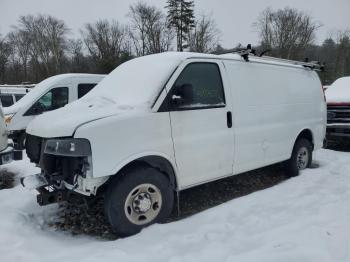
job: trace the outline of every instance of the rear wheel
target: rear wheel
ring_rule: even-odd
[[[312,145],[310,141],[306,139],[302,138],[297,140],[294,146],[291,158],[285,163],[286,171],[287,175],[290,177],[296,176],[298,175],[300,170],[303,170],[311,166],[312,160]]]
[[[130,236],[139,232],[143,228],[152,224],[163,222],[171,214],[174,200],[174,192],[167,177],[159,171],[147,165],[143,166],[132,167],[117,176],[120,176],[111,183],[106,193],[105,202],[105,210],[106,216],[114,232],[122,237]]]

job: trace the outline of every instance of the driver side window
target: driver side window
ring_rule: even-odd
[[[68,104],[69,95],[68,88],[66,87],[57,87],[59,88],[54,88],[41,97],[27,112],[25,115],[35,115],[60,108]]]
[[[216,63],[206,62],[195,62],[186,66],[179,76],[171,90],[165,102],[161,107],[160,111],[196,110],[214,108],[225,107],[225,99],[224,90],[219,67]]]

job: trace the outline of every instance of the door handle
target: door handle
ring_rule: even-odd
[[[227,126],[228,128],[232,128],[232,115],[231,111],[228,111],[227,114]]]

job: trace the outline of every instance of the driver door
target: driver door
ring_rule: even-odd
[[[218,179],[232,174],[233,170],[233,140],[232,117],[229,90],[225,90],[222,76],[225,72],[221,62],[199,62],[190,62],[185,66],[168,93],[163,112],[166,106],[170,114],[173,141],[176,161],[179,171],[179,184],[181,188],[184,188],[209,181]]]

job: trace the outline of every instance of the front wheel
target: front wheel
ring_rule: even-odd
[[[293,177],[298,175],[300,170],[303,170],[311,166],[312,160],[312,145],[310,141],[306,139],[302,138],[297,140],[294,146],[291,158],[290,159],[286,161],[285,165],[286,169],[286,172],[289,177]]]
[[[174,191],[167,177],[159,171],[147,165],[143,165],[130,168],[126,171],[119,174],[117,178],[110,184],[105,197],[105,214],[114,232],[121,237],[126,237],[138,233],[143,228],[152,224],[162,222],[171,215],[174,199]]]

